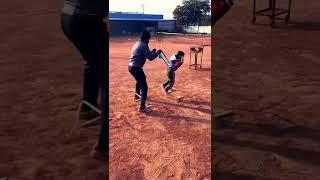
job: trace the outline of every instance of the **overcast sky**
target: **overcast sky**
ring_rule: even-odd
[[[132,12],[142,12],[142,4],[144,4],[144,13],[149,14],[163,14],[165,19],[170,19],[174,18],[172,13],[176,6],[182,4],[182,0],[110,0],[109,3],[109,10],[111,11]]]

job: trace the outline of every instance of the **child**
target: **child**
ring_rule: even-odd
[[[167,70],[167,75],[168,79],[167,82],[163,83],[161,86],[163,91],[165,95],[167,95],[169,90],[172,89],[173,86],[175,81],[175,72],[183,63],[184,56],[184,52],[179,50],[177,54],[172,56],[170,59],[171,62]]]

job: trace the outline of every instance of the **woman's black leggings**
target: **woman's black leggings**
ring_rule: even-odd
[[[62,14],[61,19],[61,23],[62,29],[65,35],[73,44],[78,50],[82,56],[85,61],[84,75],[83,92],[83,99],[93,104],[93,105],[97,105],[98,98],[100,86],[102,88],[101,99],[102,104],[103,108],[102,119],[102,124],[100,133],[99,144],[98,143],[99,150],[107,152],[108,143],[107,142],[107,96],[107,73],[108,49],[108,35],[106,25],[103,21],[103,19],[96,16],[73,14],[75,15]]]
[[[136,92],[134,92],[140,96],[141,96],[141,100],[140,109],[146,108],[145,107],[145,102],[147,97],[148,87],[145,74],[142,68],[138,66],[129,66],[128,69],[132,76],[135,78],[136,82]]]

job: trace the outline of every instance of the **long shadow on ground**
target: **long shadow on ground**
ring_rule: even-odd
[[[227,121],[223,122],[223,128],[221,129],[230,129],[234,131],[240,132],[251,133],[255,133],[261,135],[265,135],[277,137],[288,135],[300,138],[308,138],[316,141],[320,141],[320,130],[318,129],[309,128],[297,125],[292,127],[280,127],[279,125],[267,124],[258,124],[248,123],[238,122]],[[222,120],[216,119],[214,121],[218,122]]]
[[[179,104],[177,103],[178,104],[163,101],[153,100],[148,100],[151,102],[162,104],[169,106],[176,106],[180,108],[185,108],[195,110],[200,111],[207,114],[211,114],[211,110],[209,109],[202,108],[198,107],[194,108],[196,107],[189,107],[191,106],[184,105],[180,103]],[[183,102],[185,102],[184,100]],[[190,100],[189,102],[191,102]],[[195,103],[194,101],[193,103]]]
[[[210,120],[194,118],[195,117],[178,116],[180,115],[170,114],[158,111],[152,111],[152,112],[145,115],[153,117],[159,117],[164,118],[161,120],[168,120],[173,121],[178,123],[182,121],[186,121],[187,123],[196,124],[200,124],[209,125],[210,127],[211,122]]]
[[[316,151],[301,149],[298,147],[288,147],[289,145],[285,143],[274,145],[267,144],[263,142],[257,142],[257,140],[241,140],[235,137],[235,134],[237,137],[241,136],[241,133],[256,135],[264,135],[273,136],[269,139],[275,138],[279,138],[283,137],[295,139],[296,138],[304,138],[308,140],[312,140],[315,142],[319,142],[320,138],[320,130],[314,129],[298,126],[286,128],[278,127],[274,125],[260,125],[244,123],[237,122],[232,124],[226,124],[223,128],[219,130],[217,129],[213,131],[213,135],[216,142],[223,144],[229,144],[233,146],[244,147],[267,152],[272,152],[291,159],[313,165],[320,166],[320,152]],[[224,130],[231,130],[226,133],[221,132]]]

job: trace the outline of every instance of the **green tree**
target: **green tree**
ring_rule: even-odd
[[[178,5],[173,12],[174,18],[175,19],[177,20],[177,24],[184,25],[188,25],[186,26],[193,25],[199,25],[202,21],[203,23],[203,18],[206,17],[207,19],[208,13],[209,13],[211,8],[209,0],[183,0],[182,5]]]

